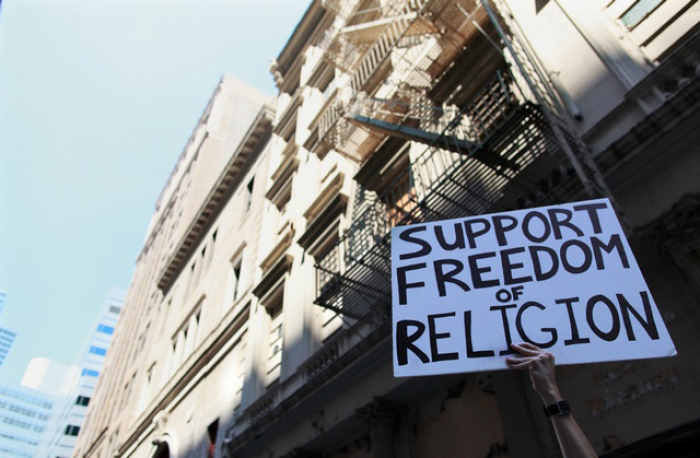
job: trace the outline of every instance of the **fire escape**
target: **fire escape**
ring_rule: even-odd
[[[326,0],[325,7],[336,13],[336,23],[328,30],[322,42],[326,59],[349,78],[347,88],[338,91],[319,120],[319,136],[328,146],[363,165],[388,137],[426,145],[422,152],[410,154],[409,165],[378,193],[358,187],[351,225],[329,251],[317,259],[317,304],[357,320],[386,322],[390,306],[390,228],[398,225],[432,221],[562,202],[584,192],[589,196],[610,195],[585,146],[571,128],[551,84],[518,36],[517,24],[510,23],[484,0]]]

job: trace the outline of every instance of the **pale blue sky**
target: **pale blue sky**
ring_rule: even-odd
[[[103,0],[3,0],[0,15],[0,289],[8,293],[8,302],[0,318],[0,324],[19,333],[0,374],[0,384],[18,383],[31,357],[41,356],[70,364],[112,286],[127,288],[157,197],[222,74],[228,73],[272,95],[276,92],[267,64],[277,56],[310,2],[306,0]]]

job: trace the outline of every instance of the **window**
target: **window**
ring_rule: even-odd
[[[190,355],[196,347],[202,307],[201,301],[196,312],[189,316],[181,326],[180,330],[173,336],[171,343],[172,352],[171,365],[172,363],[170,374],[172,375]]]
[[[114,306],[110,306],[109,308],[109,312],[112,313],[119,314],[121,309],[120,307]]]
[[[148,323],[142,335],[142,339],[141,339],[139,351],[142,351],[145,345],[146,341],[147,340],[150,328],[150,323]]]
[[[107,449],[107,452],[106,456],[114,456],[114,451],[115,451],[117,447],[116,447],[118,436],[119,429],[117,428],[114,432],[110,437]],[[79,452],[74,456],[80,456]]]
[[[255,178],[253,176],[247,185],[246,189],[245,202],[245,213],[246,213],[250,210],[252,203],[254,184],[254,180]]]
[[[179,367],[180,366],[182,353],[184,349],[184,340],[182,334],[182,332],[178,332],[171,340],[171,366],[170,375],[174,374]]]
[[[189,318],[188,323],[183,330],[185,347],[183,361],[187,359],[193,352],[196,347],[197,341],[196,343],[197,337],[201,312],[198,311]]]
[[[91,346],[89,350],[89,353],[95,354],[101,356],[105,356],[106,354],[106,349],[99,347],[95,346]]]
[[[132,376],[130,380],[125,384],[123,393],[123,397],[121,402],[120,411],[124,409],[130,400],[132,391],[135,384],[136,372]]]
[[[199,276],[201,265],[202,263],[197,264],[197,261],[193,261],[190,268],[190,274],[188,282],[188,287],[186,291],[191,292],[194,287]]]
[[[234,344],[232,360],[235,364],[233,385],[234,398],[233,399],[233,405],[235,409],[240,407],[242,399],[242,394],[245,378],[245,351],[247,343],[247,334],[243,334],[237,343]],[[249,303],[246,307],[250,307]]]
[[[71,425],[67,425],[64,434],[70,436],[77,436],[80,430],[80,426]]]
[[[127,402],[129,389],[130,387],[130,383],[128,380],[124,387],[120,406],[120,410],[121,412],[124,408]]]
[[[110,335],[112,335],[114,331],[114,327],[109,326],[101,324],[99,324],[97,328],[97,331],[100,332]]]
[[[333,78],[333,79],[329,81],[325,88],[322,89],[323,95],[323,100],[326,102],[337,88],[337,82],[335,78]]]
[[[664,0],[637,0],[631,7],[626,10],[624,14],[620,18],[624,25],[631,29],[638,25],[640,23],[648,16],[656,10],[656,8],[662,4]]]
[[[207,457],[210,458],[214,458],[215,456],[217,438],[219,426],[219,419],[217,418],[214,422],[209,425],[207,429],[208,440],[208,444]]]
[[[87,406],[88,406],[90,399],[89,397],[83,396],[78,396],[76,400],[76,405]]]
[[[232,302],[235,303],[239,295],[242,264],[242,257],[239,257],[234,263],[231,268],[232,274],[232,285],[233,289],[232,296]]]
[[[210,247],[208,251],[208,255],[205,261],[206,267],[210,264],[212,259],[217,237],[218,229],[212,233]]]
[[[100,374],[99,373],[98,371],[85,368],[83,368],[82,371],[81,375],[84,376],[89,376],[96,377]]]
[[[143,383],[138,405],[138,411],[140,412],[144,410],[147,405],[149,401],[155,363],[149,367],[146,373],[146,377]]]
[[[268,348],[267,375],[267,386],[271,385],[279,379],[282,361],[283,341],[283,319],[282,294],[280,293],[278,298],[271,307],[266,308],[270,318]]]

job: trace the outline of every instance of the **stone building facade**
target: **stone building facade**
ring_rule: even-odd
[[[700,240],[697,232],[700,194],[699,40],[695,2],[634,1],[313,0],[270,70],[280,90],[274,102],[238,103],[224,80],[212,99],[160,199],[133,280],[108,361],[79,439],[77,456],[384,457],[557,456],[556,440],[526,377],[509,371],[416,378],[393,378],[391,360],[389,231],[392,226],[604,196],[612,198],[626,227],[631,244],[680,355],[667,359],[561,367],[559,377],[577,418],[598,452],[610,456],[686,456],[700,437],[700,367],[694,353],[700,338]]]

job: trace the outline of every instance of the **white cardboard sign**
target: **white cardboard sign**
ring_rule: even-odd
[[[531,342],[553,353],[558,364],[569,364],[673,356],[676,350],[632,253],[610,202],[605,199],[392,228],[393,361],[395,377],[505,369],[510,342]]]

